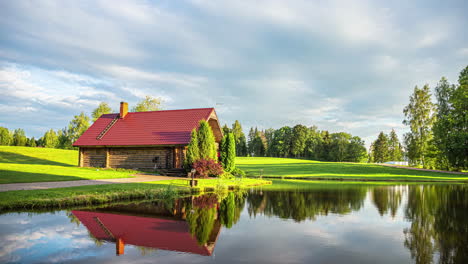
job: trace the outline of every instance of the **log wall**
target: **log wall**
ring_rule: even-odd
[[[153,168],[155,167],[154,159],[157,158],[157,168],[174,168],[174,147],[130,147],[126,148],[120,147],[122,148],[81,148],[81,152],[82,166],[87,167],[99,167],[122,168],[132,169]],[[178,156],[178,164],[183,164],[183,151],[179,151],[182,155]]]

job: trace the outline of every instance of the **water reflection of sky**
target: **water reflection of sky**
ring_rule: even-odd
[[[232,228],[223,227],[216,243],[215,251],[212,257],[157,249],[144,249],[129,245],[125,249],[125,255],[115,256],[115,244],[106,242],[99,245],[91,238],[85,226],[71,221],[66,212],[34,214],[16,213],[0,215],[0,262],[47,263],[73,262],[78,263],[102,263],[106,262],[119,263],[148,263],[157,261],[159,263],[203,263],[207,262],[226,263],[237,263],[241,262],[258,263],[302,263],[306,262],[327,263],[377,263],[406,263],[411,261],[410,251],[405,247],[404,229],[410,227],[411,223],[405,219],[403,210],[406,204],[407,194],[403,193],[401,202],[394,218],[387,212],[382,217],[373,202],[370,190],[366,195],[362,207],[344,214],[329,213],[316,215],[314,220],[297,221],[290,219],[282,219],[276,216],[267,216],[262,213],[249,217],[246,203],[239,220]]]

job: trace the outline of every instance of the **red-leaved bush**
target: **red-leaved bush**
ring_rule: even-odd
[[[210,159],[200,159],[193,163],[193,168],[196,170],[195,177],[200,178],[213,177],[217,177],[223,174],[224,172],[222,166],[214,160]]]

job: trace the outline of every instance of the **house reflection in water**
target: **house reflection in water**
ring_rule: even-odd
[[[131,245],[166,250],[190,253],[207,256],[211,256],[214,250],[215,244],[221,229],[221,224],[217,213],[212,214],[212,218],[211,226],[208,228],[209,234],[202,242],[196,235],[197,231],[193,230],[194,225],[190,223],[191,216],[187,221],[186,212],[193,212],[192,205],[193,201],[185,199],[176,201],[172,209],[168,209],[161,203],[157,204],[153,203],[123,205],[115,207],[102,208],[91,211],[72,211],[72,213],[89,231],[92,236],[99,240],[103,240],[116,243],[116,255],[123,255],[124,251],[125,245]],[[220,204],[214,205],[209,209],[217,212]]]

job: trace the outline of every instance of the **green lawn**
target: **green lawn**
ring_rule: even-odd
[[[468,176],[462,175],[422,171],[400,168],[396,168],[372,164],[358,163],[323,162],[308,160],[280,158],[252,157],[237,157],[236,162],[237,166],[247,172],[247,175],[254,176],[258,176],[262,173],[264,177],[290,178],[327,179],[362,180],[399,181],[468,181]]]
[[[52,181],[67,181],[72,180],[95,179],[126,178],[135,173],[135,171],[129,170],[101,169],[89,168],[81,168],[76,166],[78,161],[78,152],[74,150],[65,150],[46,148],[16,147],[11,146],[0,146],[0,184],[11,183],[39,182]]]

